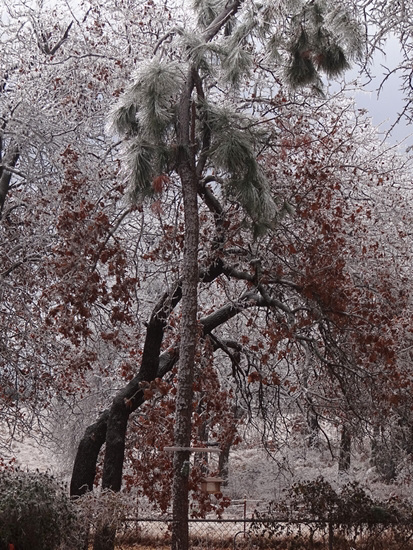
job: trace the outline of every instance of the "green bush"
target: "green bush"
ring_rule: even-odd
[[[78,522],[75,508],[66,493],[64,486],[56,482],[52,476],[44,473],[3,470],[0,474],[0,550],[7,550],[12,542],[18,550],[54,550],[58,548],[70,547],[70,540],[76,532]]]

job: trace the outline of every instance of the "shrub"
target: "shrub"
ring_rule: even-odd
[[[315,480],[298,482],[288,489],[284,501],[271,503],[266,512],[256,513],[252,531],[261,536],[278,537],[283,534],[284,528],[282,522],[294,526],[297,533],[297,541],[302,536],[296,526],[306,525],[309,537],[313,542],[314,534],[327,535],[330,544],[340,539],[361,540],[364,535],[369,542],[369,548],[384,540],[392,540],[401,547],[413,538],[412,524],[413,508],[411,502],[394,497],[383,501],[373,498],[358,482],[351,482],[336,490],[324,478],[320,477]]]
[[[52,476],[42,473],[24,472],[20,470],[2,470],[0,474],[0,550],[5,550],[9,549],[9,543],[13,543],[18,550],[54,550],[69,545],[69,538],[76,534],[78,524],[76,510],[67,495],[64,486],[56,482]]]

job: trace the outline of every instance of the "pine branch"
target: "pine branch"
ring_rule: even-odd
[[[214,38],[232,16],[236,14],[239,9],[244,1],[245,0],[235,0],[228,4],[225,8],[211,23],[204,32],[203,35],[206,42],[208,42]]]

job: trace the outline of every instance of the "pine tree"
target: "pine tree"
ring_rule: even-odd
[[[322,91],[320,71],[334,77],[348,68],[350,60],[362,53],[359,27],[343,8],[332,8],[327,2],[291,3],[245,3],[241,0],[230,2],[197,0],[194,5],[198,18],[197,27],[189,32],[183,28],[175,29],[159,42],[154,58],[135,75],[132,83],[111,115],[112,128],[125,140],[125,170],[130,183],[131,198],[138,202],[157,195],[157,178],[168,176],[180,182],[184,202],[185,244],[182,271],[182,313],[174,444],[179,448],[189,448],[191,439],[192,391],[194,364],[197,342],[198,232],[198,196],[204,197],[208,182],[213,182],[222,194],[239,203],[245,211],[245,221],[257,236],[277,222],[283,208],[270,193],[268,183],[259,162],[259,150],[274,138],[272,128],[254,116],[252,106],[257,96],[255,90],[259,88],[263,103],[269,100],[278,78],[286,78],[292,87],[311,86]],[[175,451],[173,493],[173,531],[172,546],[174,550],[188,550],[188,477],[189,451]],[[106,461],[103,476],[103,487],[116,488],[111,479],[113,468]],[[108,550],[113,546],[102,543],[102,537],[97,537],[94,550]],[[264,80],[271,74],[278,74],[272,82]],[[172,43],[165,41],[173,35]]]

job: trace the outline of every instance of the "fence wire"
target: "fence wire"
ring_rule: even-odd
[[[189,520],[190,549],[195,550],[268,550],[272,549],[321,550],[413,550],[413,525],[384,525],[380,524],[360,526],[356,529],[349,525],[339,526],[327,523],[321,524],[313,521],[297,520],[271,520],[237,519]],[[124,520],[122,528],[118,533],[118,550],[134,547],[135,549],[166,548],[171,544],[172,519],[168,518],[157,519],[149,518],[129,518]]]

